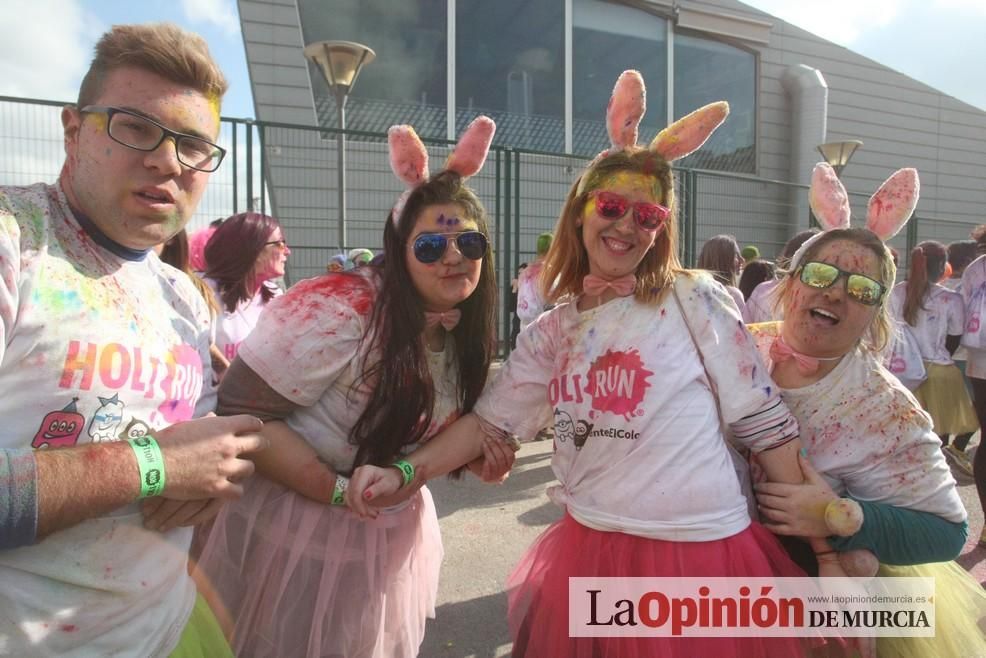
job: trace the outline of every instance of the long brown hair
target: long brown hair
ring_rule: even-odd
[[[230,313],[234,312],[239,304],[250,299],[253,295],[249,288],[257,259],[266,247],[270,236],[281,224],[271,216],[253,212],[245,212],[230,217],[222,222],[209,239],[204,252],[207,267],[206,276],[216,281],[223,308]],[[265,304],[274,296],[274,291],[262,284],[259,291]]]
[[[730,235],[717,235],[708,239],[703,245],[697,263],[697,268],[709,271],[718,282],[728,286],[736,287],[737,281],[737,257],[740,257],[740,250],[735,238]]]
[[[940,280],[943,274],[947,260],[947,253],[944,245],[936,241],[926,241],[919,244],[912,250],[908,278],[906,284],[906,294],[903,309],[903,317],[909,325],[916,326],[919,311],[924,309],[923,304],[932,284]]]
[[[608,154],[591,164],[571,188],[554,231],[554,239],[548,252],[539,282],[547,300],[554,302],[568,295],[576,296],[582,293],[583,278],[589,273],[588,256],[583,243],[581,221],[590,193],[604,186],[613,175],[624,172],[652,176],[661,186],[661,198],[657,201],[671,209],[671,214],[663,229],[638,265],[636,272],[637,284],[634,295],[638,301],[656,303],[681,269],[677,251],[677,213],[671,168],[668,162],[650,150],[639,147],[633,150],[623,150]]]
[[[355,463],[389,464],[399,456],[402,446],[420,441],[432,420],[434,388],[421,335],[425,327],[423,302],[407,271],[407,244],[425,207],[441,204],[457,204],[464,210],[464,217],[476,221],[479,230],[488,236],[489,232],[485,209],[472,191],[464,185],[458,174],[446,170],[414,189],[406,201],[398,226],[388,217],[384,231],[384,260],[379,269],[382,284],[370,321],[371,342],[366,354],[379,354],[379,360],[374,363],[364,363],[361,376],[353,386],[370,385],[372,389],[367,405],[350,433],[349,441],[358,447]],[[483,259],[478,285],[469,297],[457,305],[463,315],[452,332],[458,368],[458,400],[462,414],[470,411],[484,388],[495,345],[496,304],[497,294],[492,258],[488,255]]]
[[[189,256],[190,250],[186,230],[182,229],[167,242],[163,246],[159,259],[186,274],[190,279],[205,301],[212,315],[218,314],[219,308],[213,293],[201,278],[192,271]]]

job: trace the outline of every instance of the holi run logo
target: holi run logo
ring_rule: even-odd
[[[594,361],[588,370],[585,391],[592,399],[592,410],[589,417],[595,417],[597,413],[607,412],[616,415],[621,415],[627,420],[643,415],[643,410],[639,408],[646,390],[650,385],[647,378],[654,373],[645,369],[638,351],[617,352],[609,351]]]

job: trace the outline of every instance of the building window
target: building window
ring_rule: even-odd
[[[700,150],[682,161],[681,166],[687,167],[756,173],[755,147],[756,139],[756,59],[754,54],[721,42],[678,33],[674,40],[674,115],[677,119],[710,102],[725,100],[730,103],[730,115],[726,121]]]
[[[609,146],[605,123],[606,108],[615,82],[624,69],[637,69],[643,74],[647,90],[647,110],[640,127],[640,141],[650,141],[667,123],[667,57],[666,20],[639,10],[596,0],[573,0],[573,151],[578,154],[595,154]]]
[[[325,40],[346,40],[359,42],[373,48],[378,58],[363,70],[347,104],[347,128],[384,133],[392,124],[411,123],[420,135],[445,138],[447,130],[447,43],[446,0],[297,0],[305,44]],[[337,124],[334,100],[318,70],[310,64],[309,68],[320,124],[328,126]]]
[[[456,0],[456,125],[459,132],[478,114],[490,115],[497,123],[496,143],[547,151],[563,151],[564,144],[564,0]]]

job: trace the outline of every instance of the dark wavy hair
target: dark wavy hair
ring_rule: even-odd
[[[480,231],[489,236],[486,212],[476,195],[464,185],[458,173],[444,171],[414,189],[406,201],[400,221],[395,227],[392,215],[387,220],[383,237],[385,258],[383,264],[370,266],[378,270],[381,280],[379,294],[370,319],[370,344],[365,353],[379,355],[379,361],[363,364],[362,374],[351,390],[368,384],[372,389],[367,405],[350,433],[349,441],[358,447],[355,464],[389,465],[399,456],[402,446],[421,441],[432,420],[434,388],[421,335],[425,327],[423,302],[407,271],[408,243],[423,210],[431,205],[456,204],[462,208],[464,217],[475,221]],[[489,252],[483,260],[478,285],[471,295],[456,306],[462,313],[460,321],[452,331],[458,368],[457,395],[462,414],[470,411],[483,390],[495,347],[497,293],[492,258]]]
[[[207,268],[205,275],[217,282],[222,306],[227,312],[233,312],[241,302],[248,300],[253,296],[248,286],[257,258],[265,248],[269,237],[274,230],[281,227],[278,220],[270,216],[253,212],[246,212],[229,217],[221,223],[210,238],[205,248],[205,257]],[[273,297],[273,291],[266,286],[261,286],[260,291],[264,304]]]

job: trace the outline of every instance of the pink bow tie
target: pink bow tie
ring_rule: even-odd
[[[425,311],[426,326],[431,327],[440,323],[447,331],[451,331],[459,322],[461,318],[461,310],[457,309],[453,309],[445,312],[433,312]]]
[[[591,274],[584,276],[583,283],[583,290],[585,294],[592,296],[601,296],[607,289],[611,289],[619,296],[623,297],[628,296],[633,293],[636,285],[636,277],[631,273],[613,280],[610,280]]]
[[[788,345],[782,336],[778,335],[771,345],[769,352],[773,361],[780,362],[790,359],[794,359],[801,374],[808,375],[815,373],[819,367],[819,358],[809,356],[796,351]]]

